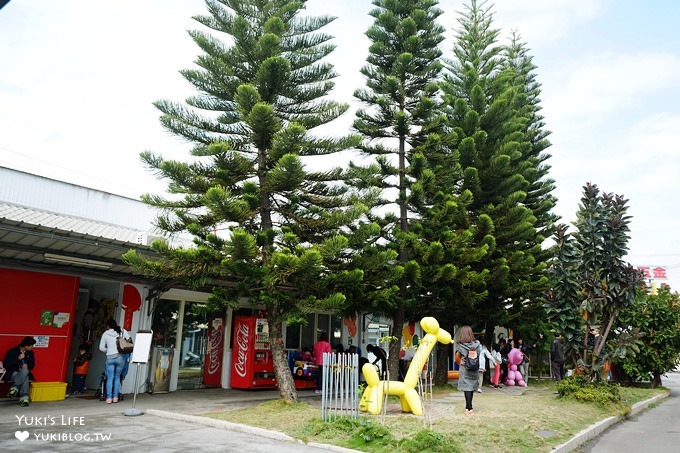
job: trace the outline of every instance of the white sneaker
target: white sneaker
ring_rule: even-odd
[[[480,393],[482,393],[482,389],[480,388],[478,388],[477,392]]]

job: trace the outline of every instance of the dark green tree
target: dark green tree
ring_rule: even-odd
[[[542,248],[545,232],[551,230],[553,217],[550,213],[554,200],[550,193],[553,189],[551,180],[547,178],[548,166],[544,163],[548,157],[542,152],[548,145],[538,111],[540,87],[536,84],[531,59],[515,40],[508,48],[498,44],[499,30],[493,28],[491,8],[472,0],[458,19],[459,25],[452,57],[448,62],[443,85],[444,102],[450,127],[459,139],[458,149],[464,178],[463,188],[472,192],[472,223],[478,226],[488,248],[488,253],[474,265],[474,270],[489,273],[486,283],[487,296],[461,318],[460,323],[469,323],[486,331],[488,343],[492,341],[495,326],[516,324],[524,309],[538,294],[547,290],[548,282],[545,273],[549,256]]]
[[[594,378],[599,379],[602,366],[608,358],[607,339],[622,310],[632,305],[635,299],[635,290],[643,283],[642,275],[623,259],[628,250],[630,216],[627,215],[627,200],[619,195],[600,192],[596,185],[587,182],[574,225],[576,230],[570,238],[564,226],[559,226],[558,230],[562,235],[557,237],[558,258],[554,262],[552,272],[558,290],[548,302],[548,312],[558,331],[564,332],[570,350],[574,352],[575,365]],[[590,333],[593,328],[600,328],[601,337],[595,345]],[[580,320],[574,315],[578,311]]]
[[[375,158],[375,164],[364,168],[352,166],[356,184],[381,189],[382,198],[377,205],[379,214],[373,214],[371,221],[380,227],[380,236],[385,248],[393,250],[398,257],[386,287],[398,286],[398,291],[373,302],[371,307],[375,312],[389,313],[393,321],[392,336],[397,339],[390,344],[389,363],[390,373],[396,377],[403,325],[410,310],[416,303],[412,289],[419,286],[421,271],[413,250],[414,237],[410,231],[411,221],[415,214],[412,204],[414,178],[411,169],[416,151],[438,127],[439,113],[437,106],[437,80],[441,71],[439,43],[443,40],[443,29],[436,21],[442,13],[435,0],[373,0],[375,7],[370,13],[375,21],[366,33],[371,41],[367,63],[361,70],[366,79],[366,87],[356,91],[354,96],[366,106],[357,112],[354,128],[365,138],[359,149],[367,155]]]
[[[516,298],[509,315],[516,320],[512,323],[535,325],[545,318],[543,303],[546,290],[549,284],[543,271],[555,253],[553,247],[545,247],[545,241],[555,233],[555,227],[558,217],[553,211],[557,199],[553,194],[555,187],[554,180],[549,177],[550,166],[547,162],[551,156],[546,150],[551,145],[547,138],[550,133],[545,128],[544,119],[540,112],[542,108],[540,102],[541,85],[537,80],[536,67],[530,54],[526,43],[520,40],[519,34],[513,32],[510,43],[504,50],[502,70],[516,91],[513,101],[514,107],[526,121],[524,127],[525,139],[528,143],[523,149],[523,159],[527,162],[522,174],[529,184],[523,204],[529,208],[536,219],[535,225],[536,233],[530,253],[537,264],[532,278],[530,274],[525,277],[529,279],[523,298]],[[525,340],[529,339],[524,335]]]
[[[193,237],[193,246],[173,247],[160,240],[152,246],[162,259],[153,262],[131,251],[126,260],[151,275],[177,275],[195,286],[214,285],[209,304],[221,310],[245,300],[266,310],[275,372],[281,397],[294,402],[297,398],[282,339],[283,321],[314,310],[343,308],[347,300],[342,290],[359,286],[363,272],[343,266],[350,243],[343,233],[368,208],[340,182],[345,178],[342,170],[308,171],[308,156],[326,156],[359,144],[355,138],[319,138],[309,131],[339,117],[348,107],[328,99],[336,73],[324,59],[334,48],[330,36],[319,31],[334,18],[300,16],[306,2],[281,0],[207,0],[208,14],[193,18],[210,31],[190,31],[190,35],[203,52],[196,61],[198,68],[181,71],[183,76],[198,92],[183,103],[160,101],[155,104],[163,114],[160,120],[166,129],[194,144],[189,162],[171,161],[146,151],[141,157],[145,164],[168,182],[169,196],[145,195],[142,200],[163,210],[157,225],[168,233],[189,232]]]
[[[666,373],[675,370],[680,363],[680,295],[671,292],[668,286],[662,285],[657,294],[649,294],[643,290],[638,290],[636,299],[634,304],[623,309],[617,321],[618,327],[614,332],[616,338],[629,333],[631,329],[637,329],[644,335],[632,354],[627,349],[625,345],[618,349],[624,359],[614,363],[614,374],[617,379],[624,380],[633,379],[641,381],[650,380],[653,387],[661,386],[661,376]]]

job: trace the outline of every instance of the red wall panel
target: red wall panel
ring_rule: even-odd
[[[75,311],[78,299],[79,278],[68,276],[0,268],[0,361],[9,348],[16,346],[25,336],[44,336],[49,338],[48,347],[34,347],[35,363],[33,374],[36,380],[45,382],[56,381],[64,382],[66,378]],[[68,321],[61,326],[49,325],[41,325],[41,319],[47,312],[68,314]],[[47,315],[42,320],[42,324],[47,324]]]

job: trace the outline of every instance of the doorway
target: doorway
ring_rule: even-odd
[[[162,352],[169,348],[174,348],[174,357],[171,374],[176,376],[176,390],[203,388],[203,371],[207,346],[207,317],[202,309],[203,304],[174,300],[160,300],[155,306],[152,324],[154,335],[154,349]]]

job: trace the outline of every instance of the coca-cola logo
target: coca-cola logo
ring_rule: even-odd
[[[213,327],[209,339],[209,360],[207,373],[210,375],[217,373],[219,369],[221,361],[219,356],[222,350],[223,332],[221,320],[219,320],[219,325],[217,322],[213,323]]]
[[[236,360],[234,364],[234,368],[238,376],[245,378],[247,366],[247,353],[249,338],[249,326],[245,323],[239,323],[235,333],[236,355]]]

